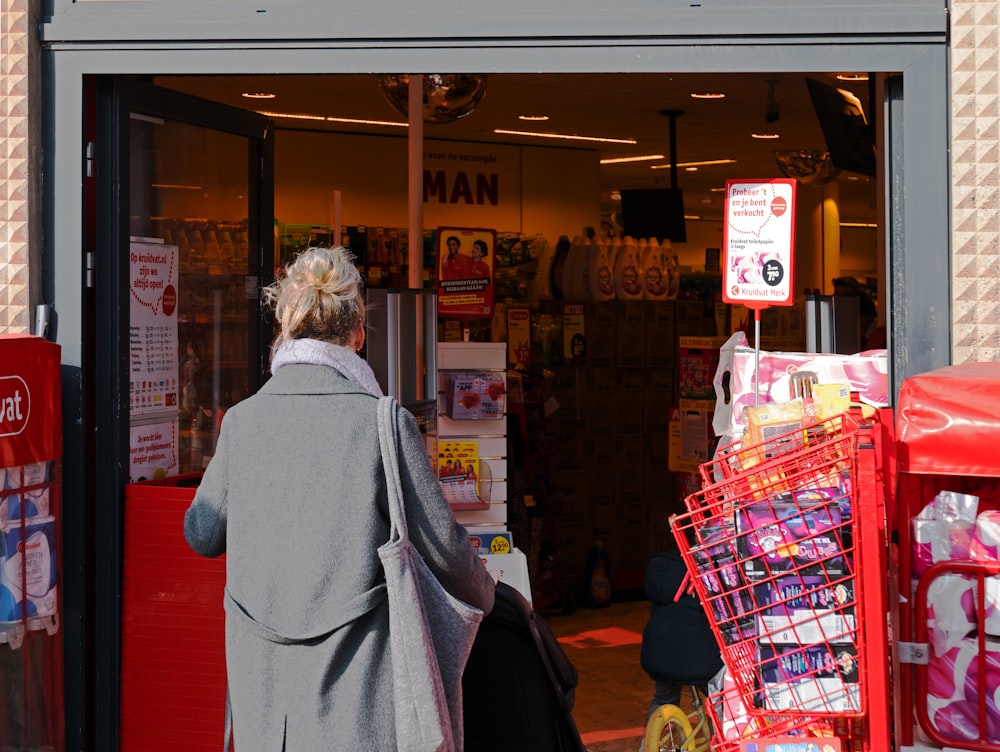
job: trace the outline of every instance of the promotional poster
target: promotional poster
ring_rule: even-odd
[[[494,299],[494,263],[496,247],[496,234],[495,230],[442,227],[437,229],[438,255],[438,315],[444,317],[467,319],[493,316]]]

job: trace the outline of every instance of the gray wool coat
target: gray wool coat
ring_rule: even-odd
[[[390,536],[386,486],[378,442],[377,399],[327,365],[292,364],[280,368],[258,393],[228,410],[223,420],[218,445],[184,520],[185,539],[202,556],[227,555],[226,656],[233,716],[234,742],[239,752],[386,752],[396,749],[384,576],[376,549]],[[487,613],[493,608],[494,583],[444,499],[413,415],[399,410],[400,467],[410,537],[446,590]]]

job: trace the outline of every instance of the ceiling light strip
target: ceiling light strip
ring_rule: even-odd
[[[546,132],[537,132],[501,129],[494,129],[493,133],[505,135],[512,135],[543,138],[592,142],[613,143],[633,145],[638,142],[634,139],[622,139],[603,137],[585,136],[574,134],[565,134]]]
[[[719,159],[717,160],[709,160],[690,162],[678,163],[677,166],[686,168],[691,167],[707,166],[731,164],[736,163],[736,159]],[[668,169],[672,166],[669,164],[665,164],[661,165],[651,165],[649,169]]]
[[[318,115],[273,112],[258,110],[258,114],[266,117],[275,118],[294,119],[311,121],[328,122],[362,125],[400,127],[408,127],[408,123],[404,122],[335,117]]]
[[[666,155],[658,154],[653,155],[647,155],[628,157],[622,157],[601,159],[599,164],[617,164],[664,159]]]

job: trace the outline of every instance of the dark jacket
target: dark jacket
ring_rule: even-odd
[[[718,646],[706,616],[698,599],[686,592],[675,603],[674,598],[684,579],[687,569],[678,551],[674,550],[653,555],[646,569],[644,584],[645,591],[652,604],[649,619],[643,633],[640,657],[641,666],[654,680],[675,683],[691,683],[704,684],[721,669],[722,663]]]

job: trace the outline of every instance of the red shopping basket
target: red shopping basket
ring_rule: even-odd
[[[706,487],[684,500],[689,512],[671,518],[672,530],[708,616],[745,715],[748,733],[774,735],[791,732],[813,736],[833,734],[849,741],[864,725],[864,638],[860,625],[859,589],[854,567],[854,497],[858,421],[845,415],[769,439],[763,445],[729,447],[702,469]]]
[[[741,752],[741,742],[745,740],[763,740],[780,737],[824,738],[835,737],[844,742],[843,751],[854,750],[866,735],[865,720],[858,718],[783,716],[777,714],[763,715],[751,715],[747,713],[739,693],[734,687],[708,696],[705,707],[713,729],[710,745],[712,752]]]

